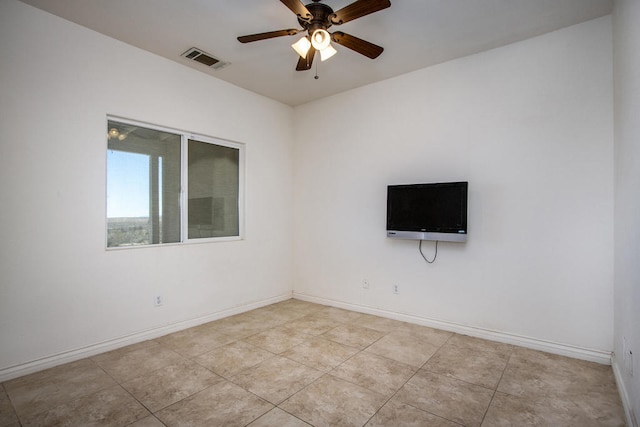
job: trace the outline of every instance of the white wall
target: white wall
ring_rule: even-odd
[[[615,126],[615,249],[615,348],[614,369],[620,377],[623,398],[631,412],[635,413],[636,427],[640,416],[640,266],[639,262],[640,248],[640,194],[638,185],[640,181],[640,59],[638,55],[640,48],[640,3],[636,0],[616,0],[613,17],[614,27]],[[624,355],[622,341],[626,338],[627,352],[632,351],[633,355],[631,359]],[[633,365],[633,377],[629,369]]]
[[[611,17],[604,17],[529,40],[445,63],[295,108],[296,135],[294,177],[294,293],[301,297],[367,309],[373,308],[455,327],[460,325],[543,342],[552,342],[603,352],[605,361],[613,343],[613,182]],[[440,243],[437,262],[430,266],[421,259],[416,241],[401,241],[385,238],[386,184],[453,181],[470,181],[468,243]],[[433,243],[424,243],[426,255],[433,256]],[[363,277],[371,282],[368,291],[361,287]],[[400,295],[392,295],[392,284],[399,284]]]
[[[293,140],[291,108],[217,80],[196,71],[116,41],[13,0],[1,0],[0,5],[0,255],[0,375],[29,362],[135,334],[252,304],[291,295],[292,145]],[[159,247],[111,251],[105,251],[106,118],[109,114],[246,143],[246,240],[236,242]],[[158,309],[152,304],[154,294],[162,293],[167,303]]]

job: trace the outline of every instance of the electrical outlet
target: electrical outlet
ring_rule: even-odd
[[[392,288],[392,292],[395,294],[399,294],[399,286],[400,285],[394,284]]]
[[[363,279],[362,282],[362,288],[365,289],[369,289],[369,281],[367,279]]]
[[[157,307],[164,305],[164,299],[162,295],[156,295],[154,299],[154,305]]]

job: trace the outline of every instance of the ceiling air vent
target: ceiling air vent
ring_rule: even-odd
[[[181,55],[188,59],[193,60],[205,65],[214,69],[219,69],[229,64],[216,58],[200,49],[193,47],[188,50]]]

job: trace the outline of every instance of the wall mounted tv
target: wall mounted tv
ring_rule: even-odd
[[[467,241],[467,212],[468,182],[447,182],[445,183],[411,184],[407,185],[389,185],[387,191],[387,237],[404,239],[461,242]]]

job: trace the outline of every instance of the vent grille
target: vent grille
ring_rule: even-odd
[[[197,48],[193,47],[188,50],[181,55],[188,59],[198,62],[214,69],[219,69],[224,67],[229,64]]]

